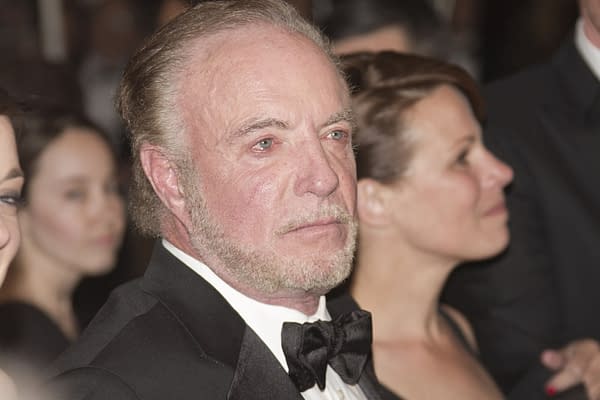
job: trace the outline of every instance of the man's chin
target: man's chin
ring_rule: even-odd
[[[310,293],[319,294],[324,294],[345,281],[350,275],[352,268],[351,260],[336,260],[334,261],[328,260],[322,262],[314,263],[304,266],[300,274],[288,278],[286,283],[289,289],[300,289]]]

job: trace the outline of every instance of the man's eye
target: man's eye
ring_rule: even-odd
[[[253,148],[260,151],[264,151],[267,150],[272,147],[273,143],[273,139],[269,138],[267,138],[259,141]]]
[[[342,140],[348,136],[346,132],[341,130],[335,130],[331,132],[330,133],[329,135],[332,139],[337,140]]]

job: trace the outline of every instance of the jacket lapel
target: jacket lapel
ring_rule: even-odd
[[[302,397],[288,375],[268,348],[250,328],[246,328],[233,381],[227,399],[232,400],[269,400],[293,399],[302,400]]]
[[[359,385],[369,400],[381,400],[379,392],[377,388],[378,382],[371,364],[373,363],[369,362],[359,381]],[[400,397],[398,400],[402,400]]]
[[[576,193],[583,188],[590,192],[577,197],[581,199],[595,199],[587,206],[593,214],[598,213],[597,205],[600,200],[600,186],[588,184],[596,179],[597,171],[600,171],[600,159],[595,152],[588,149],[600,149],[600,115],[596,116],[600,111],[600,83],[584,61],[571,40],[562,47],[553,60],[553,66],[559,83],[559,92],[549,97],[539,110],[540,131],[545,133],[533,145],[547,147],[543,154],[554,162],[541,164],[555,166],[551,176],[562,177],[562,182],[571,182],[573,190],[570,192]],[[578,181],[584,178],[584,182]]]
[[[142,282],[143,289],[157,297],[168,309],[172,311],[195,339],[206,354],[212,358],[234,369],[238,359],[238,355],[246,325],[240,316],[210,284],[176,258],[159,243],[157,243],[149,266]]]
[[[169,253],[161,244],[156,244],[151,262],[144,277],[143,288],[159,298],[183,323],[205,353],[217,361],[230,368],[232,377],[227,399],[251,400],[302,399],[292,381],[268,348],[246,324],[239,315],[211,285]]]
[[[248,327],[240,316],[212,286],[167,251],[161,244],[157,243],[150,263],[142,281],[142,286],[144,290],[154,295],[180,319],[205,353],[219,362],[231,368],[233,376],[227,397],[230,400],[299,400],[303,399],[288,375],[268,348],[252,330]],[[369,400],[380,400],[376,387],[376,379],[370,364],[358,383]],[[327,305],[332,317],[359,308],[349,296],[345,296]]]

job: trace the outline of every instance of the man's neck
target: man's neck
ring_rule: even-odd
[[[597,31],[593,29],[593,25],[582,17],[577,21],[575,32],[575,45],[582,58],[586,64],[591,70],[595,77],[600,81],[600,46],[590,39],[590,35],[595,36],[596,42],[600,41],[600,38]]]
[[[250,294],[246,291],[239,291],[260,302],[267,304],[285,307],[287,308],[294,309],[308,316],[315,314],[318,308],[319,304],[320,295],[307,294],[295,296],[263,295],[259,293]]]
[[[182,260],[185,264],[194,269],[190,264],[194,264],[194,260],[203,264],[221,281],[243,295],[265,304],[279,306],[296,310],[308,316],[313,314],[318,310],[320,298],[324,293],[314,293],[301,290],[289,290],[273,293],[264,293],[257,289],[238,281],[228,273],[226,268],[219,268],[218,263],[213,260],[208,260],[200,256],[188,242],[177,240],[177,237],[170,236],[163,239],[170,245],[183,254],[183,257],[189,257],[188,262]]]
[[[595,27],[588,17],[583,16],[583,27],[584,33],[586,37],[595,47],[600,49],[600,33]]]

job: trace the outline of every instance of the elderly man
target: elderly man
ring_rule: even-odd
[[[347,89],[320,35],[284,3],[277,0],[203,2],[182,14],[153,35],[129,63],[119,91],[119,109],[131,132],[134,157],[135,187],[132,194],[134,216],[141,230],[161,237],[143,278],[117,290],[76,344],[60,359],[55,378],[50,382],[68,399],[377,399],[371,368],[364,369],[370,345],[370,316],[343,299],[327,308],[324,295],[349,275],[355,239],[355,166],[351,142],[352,122]]]

